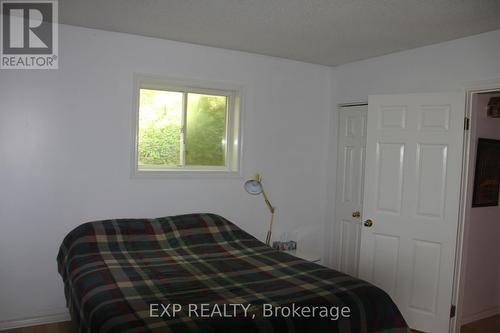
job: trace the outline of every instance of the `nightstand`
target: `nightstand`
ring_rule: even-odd
[[[308,261],[315,263],[320,263],[321,259],[322,258],[318,255],[316,255],[298,250],[289,250],[287,251],[282,251],[284,252],[292,255],[305,260]]]

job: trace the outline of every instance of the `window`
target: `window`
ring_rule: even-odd
[[[171,173],[193,173],[206,174],[237,172],[239,165],[239,92],[235,89],[226,89],[199,87],[189,84],[182,84],[162,81],[157,79],[138,78],[136,84],[137,109],[135,129],[134,169],[136,173],[156,173],[160,174]]]

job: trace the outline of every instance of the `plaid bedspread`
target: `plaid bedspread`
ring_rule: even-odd
[[[73,319],[81,332],[240,332],[384,332],[389,333],[408,332],[405,321],[388,295],[380,289],[364,281],[272,249],[220,216],[209,214],[191,214],[153,219],[123,219],[91,222],[80,225],[68,234],[62,244],[57,258],[59,272],[64,282],[66,299]]]

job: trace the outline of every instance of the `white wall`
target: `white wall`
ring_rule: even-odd
[[[500,313],[500,205],[490,207],[475,207],[470,209],[470,215],[467,222],[467,240],[464,291],[463,316],[462,322],[466,323]],[[500,140],[500,118],[487,118],[486,107],[490,97],[495,96],[500,96],[500,93],[477,95],[473,110],[471,132],[471,143],[469,167],[469,182],[470,196],[468,202],[469,207],[471,206],[477,147],[477,138],[487,138]]]
[[[309,251],[320,252],[326,207],[326,167],[331,87],[330,68],[275,58],[142,37],[67,26],[60,26],[60,70],[0,70],[0,325],[6,321],[65,312],[62,281],[57,273],[56,255],[63,237],[73,228],[83,222],[97,219],[127,217],[151,217],[193,212],[213,212],[223,215],[260,239],[264,239],[269,216],[262,198],[250,196],[243,190],[242,183],[256,171],[261,171],[271,200],[278,210],[275,232],[277,239],[282,231],[299,231],[299,245]],[[235,179],[130,179],[132,99],[133,73],[161,75],[180,78],[241,84],[245,87],[243,177]]]
[[[437,44],[343,65],[336,68],[332,74],[337,86],[337,103],[344,103],[362,101],[367,101],[368,95],[377,94],[462,91],[464,83],[500,78],[500,29],[491,32]]]

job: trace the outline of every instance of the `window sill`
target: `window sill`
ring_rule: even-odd
[[[165,169],[163,170],[136,170],[132,173],[131,178],[134,179],[173,179],[177,178],[190,179],[222,179],[226,178],[241,179],[242,177],[241,172],[237,171],[219,170],[197,170],[175,169]]]

